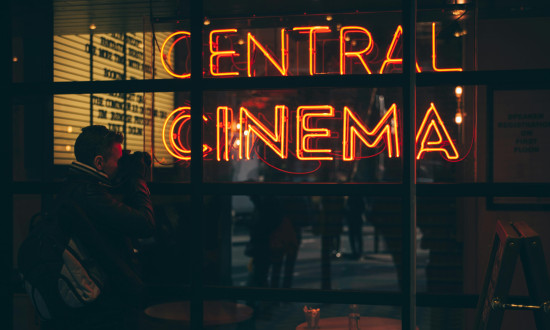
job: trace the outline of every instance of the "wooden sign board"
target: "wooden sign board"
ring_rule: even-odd
[[[506,309],[512,309],[533,310],[538,330],[550,329],[550,281],[539,235],[524,222],[512,223],[506,223],[498,221],[492,249],[482,291],[479,297],[476,318],[476,330],[495,330],[500,329],[503,315]],[[513,304],[508,301],[508,294],[513,277],[518,257],[520,257],[522,262],[528,289],[534,306],[528,306]]]

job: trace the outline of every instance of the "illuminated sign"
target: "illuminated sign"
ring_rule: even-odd
[[[293,154],[300,160],[333,160],[336,156],[345,161],[352,161],[366,157],[361,154],[362,145],[368,149],[375,148],[385,150],[389,158],[400,157],[402,147],[399,124],[399,112],[396,104],[392,104],[390,108],[373,128],[369,128],[358,115],[347,106],[336,116],[335,108],[329,105],[298,106],[293,118],[285,105],[275,105],[272,122],[254,115],[248,108],[240,107],[237,118],[232,109],[226,106],[218,106],[214,120],[203,115],[203,122],[206,129],[216,128],[216,146],[203,145],[203,154],[205,158],[215,152],[217,161],[227,161],[235,159],[250,160],[256,143],[260,141],[281,159],[287,159],[290,149],[290,142],[294,147]],[[434,104],[431,103],[416,134],[416,158],[420,159],[427,153],[440,153],[445,160],[457,160],[460,156],[452,139]],[[165,122],[162,133],[164,145],[171,155],[180,160],[190,160],[189,139],[190,107],[179,107],[170,114]],[[316,119],[335,120],[341,129],[333,131],[328,127],[312,126]],[[320,147],[323,139],[335,139],[335,135],[340,141],[341,150]]]
[[[277,47],[268,47],[255,35],[251,32],[246,32],[246,70],[240,69],[249,77],[256,77],[256,60],[262,55],[266,60],[265,65],[274,68],[278,75],[289,76],[289,57],[294,56],[298,57],[297,52],[291,51],[289,44],[289,34],[308,34],[308,49],[309,75],[324,74],[331,72],[317,72],[318,48],[318,35],[333,32],[329,26],[300,26],[298,27],[280,29],[276,42],[280,48],[273,52]],[[340,75],[350,74],[352,64],[356,64],[361,68],[362,73],[371,74],[376,73],[383,74],[387,72],[389,67],[393,65],[402,64],[402,58],[397,57],[397,46],[401,39],[403,32],[403,27],[399,24],[396,28],[383,60],[376,59],[369,63],[367,57],[375,49],[373,35],[367,28],[360,26],[340,26],[338,33],[338,66]],[[239,29],[219,29],[210,31],[208,41],[209,58],[207,71],[213,77],[221,77],[238,76],[242,73],[235,70],[233,65],[231,70],[225,72],[221,68],[221,62],[234,63],[242,54],[237,53],[232,47],[224,49],[221,43],[221,39],[227,39],[239,35]],[[161,58],[164,69],[172,76],[181,79],[190,78],[190,72],[175,72],[173,63],[169,59],[176,61],[189,58],[189,46],[183,53],[176,56],[171,56],[174,48],[179,42],[189,42],[191,33],[187,31],[178,31],[168,36],[164,41],[161,48]],[[462,71],[461,67],[449,68],[442,68],[438,66],[436,39],[436,24],[434,21],[431,25],[431,69],[435,72]],[[417,61],[416,68],[417,72],[423,72]],[[376,70],[372,67],[379,63],[383,63]]]
[[[241,106],[235,111],[227,105],[218,106],[215,113],[202,117],[205,131],[216,128],[216,143],[203,144],[204,159],[214,159],[219,162],[234,160],[250,160],[255,154],[261,159],[254,147],[261,146],[281,159],[287,159],[289,154],[302,161],[329,161],[340,159],[347,162],[376,155],[384,152],[388,158],[399,158],[402,152],[402,141],[398,106],[393,104],[374,125],[367,125],[361,117],[348,106],[337,109],[330,105],[302,105],[290,110],[285,104],[274,105],[271,120],[263,113],[255,114],[249,106]],[[307,40],[307,62],[310,76],[330,73],[343,75],[352,74],[352,64],[355,72],[367,74],[392,72],[396,65],[402,65],[403,59],[398,56],[404,28],[397,24],[387,48],[381,51],[374,41],[372,32],[363,26],[351,25],[334,28],[319,25],[282,28],[270,37],[255,31],[240,31],[236,28],[214,29],[209,32],[205,54],[209,57],[205,74],[215,77],[256,76],[257,70],[271,68],[276,75],[285,76],[299,72],[291,72],[289,64],[290,58],[298,62],[299,54],[298,40],[294,45],[295,49],[290,49],[289,36]],[[422,159],[426,154],[437,153],[449,161],[457,161],[461,157],[435,105],[431,102],[416,133],[416,159]],[[164,146],[173,157],[180,160],[189,160],[190,107],[181,107],[173,111],[166,119],[162,133]],[[190,54],[188,45],[191,34],[187,31],[177,31],[166,38],[161,48],[161,59],[166,72],[175,78],[190,78],[190,72],[175,72],[176,65],[167,60],[188,62]],[[424,68],[435,72],[452,71],[463,71],[458,67],[445,68],[438,66],[436,39],[436,22],[431,24],[430,44],[431,48],[431,68],[421,67],[416,59],[416,70],[421,73]],[[319,59],[325,60],[324,45],[320,39],[332,35],[332,44],[337,51],[335,58],[337,69],[330,72],[317,65]],[[240,52],[228,40],[239,38]],[[186,43],[175,56],[173,50],[177,43]],[[372,53],[381,53],[382,59],[373,57]],[[259,57],[264,59],[263,66],[258,64]],[[275,45],[269,48],[268,43]]]

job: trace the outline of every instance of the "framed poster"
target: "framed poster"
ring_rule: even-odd
[[[489,87],[488,91],[487,118],[487,149],[488,153],[487,170],[487,178],[489,183],[550,183],[550,172],[548,168],[550,164],[550,89],[531,89],[519,87],[501,88]],[[533,210],[550,209],[550,198],[545,196],[544,192],[532,191],[533,197],[493,197],[488,199],[488,209],[514,209]]]

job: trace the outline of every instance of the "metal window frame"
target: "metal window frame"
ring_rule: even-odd
[[[404,54],[403,73],[364,77],[353,76],[339,77],[262,77],[253,79],[239,78],[228,81],[202,78],[202,38],[192,38],[192,75],[190,80],[120,81],[53,83],[13,83],[11,55],[12,26],[10,17],[11,1],[4,5],[3,30],[6,40],[1,67],[5,87],[0,92],[7,104],[12,105],[14,96],[88,93],[190,91],[192,105],[192,142],[191,181],[187,183],[151,183],[151,189],[154,194],[186,195],[190,193],[193,202],[192,215],[193,219],[202,219],[202,196],[210,194],[282,194],[309,195],[373,195],[372,184],[291,184],[206,183],[203,179],[202,147],[201,142],[202,132],[201,117],[204,91],[231,89],[257,89],[310,87],[387,87],[402,87],[404,104],[404,140],[408,142],[403,158],[403,182],[398,184],[377,184],[376,195],[401,197],[404,212],[402,227],[404,242],[402,246],[404,283],[401,292],[376,292],[349,290],[335,291],[293,289],[273,289],[205,286],[203,282],[203,268],[198,266],[192,274],[190,287],[174,288],[191,298],[191,326],[195,329],[202,328],[203,300],[209,299],[262,297],[267,300],[296,301],[296,297],[313,302],[355,303],[375,305],[402,306],[402,329],[414,329],[416,322],[416,306],[426,306],[460,308],[475,308],[478,295],[441,295],[416,293],[416,253],[414,244],[416,224],[416,197],[421,196],[490,197],[499,196],[531,196],[550,197],[550,184],[506,183],[416,184],[415,179],[414,138],[414,115],[416,87],[443,84],[476,85],[537,84],[548,85],[550,81],[550,69],[538,70],[431,73],[416,74],[414,63],[417,1],[403,0]],[[5,165],[4,200],[8,202],[7,217],[0,229],[2,233],[4,269],[1,275],[5,284],[13,281],[13,198],[15,194],[37,194],[48,195],[59,191],[59,183],[44,181],[34,182],[13,182],[13,163],[9,160]],[[196,36],[202,35],[204,10],[202,1],[190,1],[191,33]],[[13,328],[13,287],[3,285],[3,319],[8,329]],[[12,110],[8,108],[3,132],[4,138],[8,142],[7,153],[12,155],[13,143]],[[193,265],[202,265],[202,249],[198,249],[190,261]],[[193,221],[191,231],[202,233],[202,221]],[[192,235],[191,246],[201,246],[201,235]]]

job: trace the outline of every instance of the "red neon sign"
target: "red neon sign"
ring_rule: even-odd
[[[160,52],[161,62],[166,72],[175,77],[183,79],[186,78],[190,78],[191,74],[190,73],[176,74],[172,69],[172,64],[167,60],[171,58],[171,55],[174,47],[178,42],[182,40],[190,37],[191,33],[186,31],[179,31],[172,34],[166,38],[162,45]],[[180,36],[171,44],[167,53],[165,53],[165,49],[167,45],[169,40],[177,36]]]
[[[416,136],[416,142],[419,149],[416,158],[421,159],[424,154],[428,152],[443,152],[448,160],[454,160],[459,158],[458,152],[438,112],[433,103],[431,103],[430,107],[426,113]],[[428,140],[433,134],[434,131],[437,136],[437,140]],[[443,146],[449,145],[451,152]],[[419,146],[418,145],[419,139],[421,142]],[[441,131],[444,133],[442,137]],[[443,138],[444,135],[445,141]]]
[[[340,74],[344,75],[346,71],[345,59],[348,57],[356,57],[360,62],[363,66],[368,74],[372,74],[372,73],[364,59],[363,55],[368,55],[372,51],[373,47],[372,35],[368,30],[362,27],[356,26],[345,26],[340,29]],[[368,44],[363,50],[357,51],[346,51],[346,37],[348,33],[362,33],[368,37]]]
[[[317,46],[317,39],[316,37],[317,33],[326,33],[331,32],[330,28],[326,26],[314,26],[312,27],[296,27],[292,29],[295,31],[309,31],[309,71],[312,76],[316,74],[316,70]]]
[[[162,131],[162,141],[167,151],[175,158],[181,160],[191,160],[191,150],[186,147],[186,142],[188,138],[189,129],[185,125],[191,119],[190,111],[190,107],[179,107],[170,113],[165,120]],[[203,154],[206,155],[213,150],[210,146],[203,144]],[[207,117],[203,116],[203,121],[206,122],[208,121]],[[166,128],[171,119],[172,121],[168,130]]]
[[[398,134],[398,120],[396,104],[393,104],[389,110],[372,130],[369,130],[357,116],[348,107],[344,107],[343,140],[343,161],[353,161],[356,156],[356,141],[355,137],[359,138],[367,147],[372,148],[378,145],[384,137],[388,148],[388,157],[399,157],[400,153],[400,148]],[[376,137],[373,142],[369,142],[372,136]],[[392,122],[394,127],[392,135]]]
[[[437,68],[436,64],[437,60],[436,49],[436,45],[435,22],[433,22],[432,25],[432,66],[434,71],[439,72],[447,72],[458,71],[462,71],[462,68],[447,68],[445,69],[441,68]]]
[[[383,63],[380,69],[379,74],[383,74],[385,69],[387,65],[394,64],[402,64],[403,59],[399,58],[393,58],[393,56],[397,43],[403,32],[402,26],[400,24],[397,28],[391,43],[386,54],[386,59]],[[421,72],[421,70],[419,66],[417,61],[415,62],[416,66],[416,70],[417,72]]]
[[[288,108],[283,105],[277,105],[275,108],[275,120],[273,133],[269,128],[256,117],[249,112],[246,108],[242,107],[240,108],[239,121],[239,137],[240,141],[239,148],[239,159],[243,159],[243,148],[245,153],[245,158],[249,161],[251,148],[253,144],[252,139],[253,135],[260,139],[277,154],[278,154],[281,159],[286,159],[288,155]]]
[[[327,138],[331,136],[331,131],[326,128],[312,128],[310,125],[312,118],[329,118],[334,117],[334,107],[327,105],[322,105],[320,106],[301,106],[297,108],[296,115],[296,157],[301,160],[333,160],[333,156],[312,156],[315,154],[324,153],[329,154],[333,151],[330,149],[317,149],[311,147],[311,139]],[[313,155],[305,155],[304,153],[312,154]]]
[[[279,64],[266,48],[260,43],[256,39],[251,33],[247,33],[247,71],[248,77],[254,76],[254,72],[252,69],[252,57],[253,50],[257,47],[276,68],[280,72],[282,76],[287,76],[288,62],[287,57],[288,49],[287,51],[288,40],[285,36],[285,29],[281,29],[281,63]]]
[[[401,143],[399,121],[399,112],[396,104],[393,104],[372,129],[354,112],[346,105],[338,115],[336,109],[330,105],[298,106],[294,121],[289,115],[289,109],[284,105],[276,105],[273,114],[273,121],[268,120],[264,117],[252,114],[247,108],[241,107],[236,122],[232,109],[226,106],[218,106],[216,113],[216,148],[203,144],[203,153],[205,157],[215,149],[217,161],[228,161],[234,158],[231,153],[237,149],[237,158],[249,160],[255,145],[260,140],[281,159],[288,159],[290,142],[295,144],[296,158],[302,160],[332,161],[336,156],[344,161],[352,161],[361,158],[361,148],[383,150],[391,158],[399,158],[401,154]],[[428,153],[439,153],[445,159],[450,161],[457,160],[460,156],[456,146],[434,104],[431,103],[416,134],[416,158],[421,159]],[[190,113],[190,107],[181,107],[173,111],[166,119],[163,128],[163,141],[166,148],[173,157],[182,160],[190,160],[190,151],[187,147]],[[321,142],[336,138],[341,139],[341,151],[318,147]],[[341,129],[334,131],[327,127],[321,127],[326,120],[338,120],[341,118]],[[207,117],[203,116],[204,126],[210,125]],[[294,129],[294,136],[289,136],[292,125]]]
[[[221,38],[233,38],[239,35],[239,30],[234,28],[210,30],[208,41],[209,60],[207,62],[210,67],[206,71],[213,77],[226,77],[244,75],[251,77],[256,76],[257,56],[265,56],[266,70],[268,65],[275,68],[276,72],[282,76],[292,74],[289,70],[289,58],[294,52],[289,49],[289,34],[295,33],[302,34],[308,34],[309,75],[312,76],[329,72],[317,72],[317,62],[320,56],[317,48],[319,35],[330,36],[331,29],[327,26],[299,26],[280,30],[278,41],[281,49],[274,51],[279,47],[271,47],[259,41],[252,32],[246,32],[246,68],[238,69],[234,61],[242,56],[233,49],[221,49],[220,44]],[[341,26],[337,38],[339,61],[339,74],[344,75],[349,73],[350,62],[359,64],[368,75],[374,72],[381,74],[389,72],[388,66],[402,64],[402,59],[396,54],[398,49],[397,45],[403,33],[402,25],[397,25],[393,37],[383,58],[371,58],[376,55],[369,56],[373,51],[375,43],[373,35],[367,28],[359,26]],[[184,79],[190,77],[190,73],[175,73],[169,60],[177,43],[188,39],[191,34],[187,31],[178,31],[166,38],[161,48],[161,59],[164,69],[171,75],[177,78]],[[433,21],[431,35],[431,59],[430,68],[435,72],[463,71],[461,67],[449,68],[439,68],[436,43],[436,23]],[[232,69],[221,70],[220,61],[229,61],[233,63]],[[362,49],[351,49],[360,40],[367,43]],[[417,60],[416,67],[417,72],[423,72]],[[380,67],[373,70],[372,67],[381,63]],[[299,58],[297,51],[295,59]],[[180,54],[184,56],[189,56],[189,54]]]
[[[238,75],[238,72],[219,72],[220,65],[219,62],[220,58],[225,57],[229,57],[240,56],[233,50],[229,50],[219,51],[219,33],[236,33],[238,29],[222,29],[220,30],[214,30],[210,32],[209,41],[209,46],[211,54],[210,59],[210,72],[212,76],[229,76]]]

